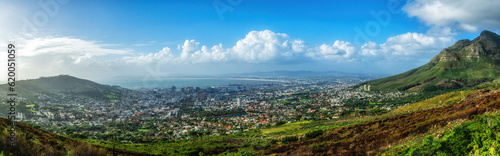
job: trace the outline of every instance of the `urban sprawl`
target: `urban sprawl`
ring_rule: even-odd
[[[402,106],[401,104],[390,104],[382,102],[396,98],[403,98],[414,93],[400,92],[369,92],[371,87],[366,85],[358,88],[349,87],[361,81],[356,79],[337,79],[333,80],[290,80],[286,83],[266,84],[237,84],[204,88],[194,87],[178,88],[174,86],[166,88],[153,88],[133,90],[121,88],[121,93],[107,96],[117,96],[115,100],[98,100],[79,96],[59,94],[55,97],[42,94],[37,95],[39,100],[35,102],[19,99],[29,111],[25,113],[20,112],[16,113],[16,119],[42,128],[57,134],[81,138],[104,139],[111,139],[115,138],[123,142],[145,142],[157,139],[165,139],[170,140],[192,138],[193,134],[207,136],[232,134],[284,124],[306,120],[333,120],[348,115],[360,115],[382,111],[387,111]],[[355,103],[366,103],[359,105]]]

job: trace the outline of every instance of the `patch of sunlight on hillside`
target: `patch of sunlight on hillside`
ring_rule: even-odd
[[[394,110],[389,113],[391,114],[402,114],[417,111],[426,110],[439,107],[448,105],[453,104],[463,99],[474,90],[466,90],[464,91],[457,91],[448,93],[441,95],[419,102],[405,106],[402,107]]]
[[[300,121],[302,122],[288,123],[277,127],[262,129],[261,131],[262,133],[267,134],[281,132],[285,131],[294,130],[301,128],[303,123],[304,124],[311,123],[311,121]]]

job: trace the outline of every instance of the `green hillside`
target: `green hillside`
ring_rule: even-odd
[[[27,80],[23,80],[16,82],[15,88],[18,96],[26,98],[29,100],[38,100],[38,96],[41,94],[52,96],[62,93],[70,95],[80,96],[84,96],[90,98],[104,100],[116,100],[116,94],[119,94],[120,92],[119,88],[112,86],[99,84],[91,81],[74,77],[67,75],[58,75],[60,76],[48,77],[43,77],[36,79]],[[0,94],[5,95],[9,92],[5,89],[0,90]],[[2,84],[0,88],[8,88],[7,84]]]
[[[400,74],[380,79],[364,82],[359,85],[370,85],[372,90],[398,90],[402,91],[406,90],[415,91],[431,91],[447,89],[454,89],[471,87],[484,82],[490,81],[500,76],[500,36],[490,31],[483,31],[480,36],[471,41],[466,39],[458,41],[454,45],[443,50],[426,64],[422,66]]]
[[[119,149],[115,149],[113,154],[113,149],[111,148],[92,145],[62,136],[43,130],[38,129],[28,125],[16,121],[16,127],[14,133],[16,137],[14,146],[11,146],[11,127],[12,121],[0,117],[0,156],[6,155],[25,156],[106,156],[113,155],[130,156],[134,155],[141,156],[146,154],[137,153]]]

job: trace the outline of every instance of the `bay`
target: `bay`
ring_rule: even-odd
[[[164,78],[162,79],[152,79],[130,80],[120,80],[109,83],[108,84],[116,85],[127,88],[131,89],[150,88],[168,88],[174,86],[178,88],[193,87],[199,87],[203,89],[205,88],[227,86],[233,84],[249,85],[268,84],[282,84],[288,82],[284,80],[264,79],[260,79],[238,78]]]

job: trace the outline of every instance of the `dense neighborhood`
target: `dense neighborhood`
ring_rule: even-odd
[[[369,85],[356,88],[351,88],[360,80],[350,79],[338,79],[334,80],[291,80],[287,83],[251,84],[233,84],[225,86],[215,86],[206,88],[194,87],[178,88],[174,86],[167,88],[146,88],[134,90],[120,88],[120,93],[107,95],[111,100],[99,100],[80,96],[60,94],[55,97],[39,93],[37,102],[20,98],[21,102],[29,109],[28,113],[17,112],[17,120],[40,127],[58,134],[81,138],[108,139],[118,138],[121,142],[146,142],[155,139],[185,139],[193,137],[217,135],[226,135],[246,131],[306,120],[332,120],[350,115],[358,116],[382,113],[405,104],[387,102],[399,98],[404,98],[417,93],[399,92],[372,92]]]

